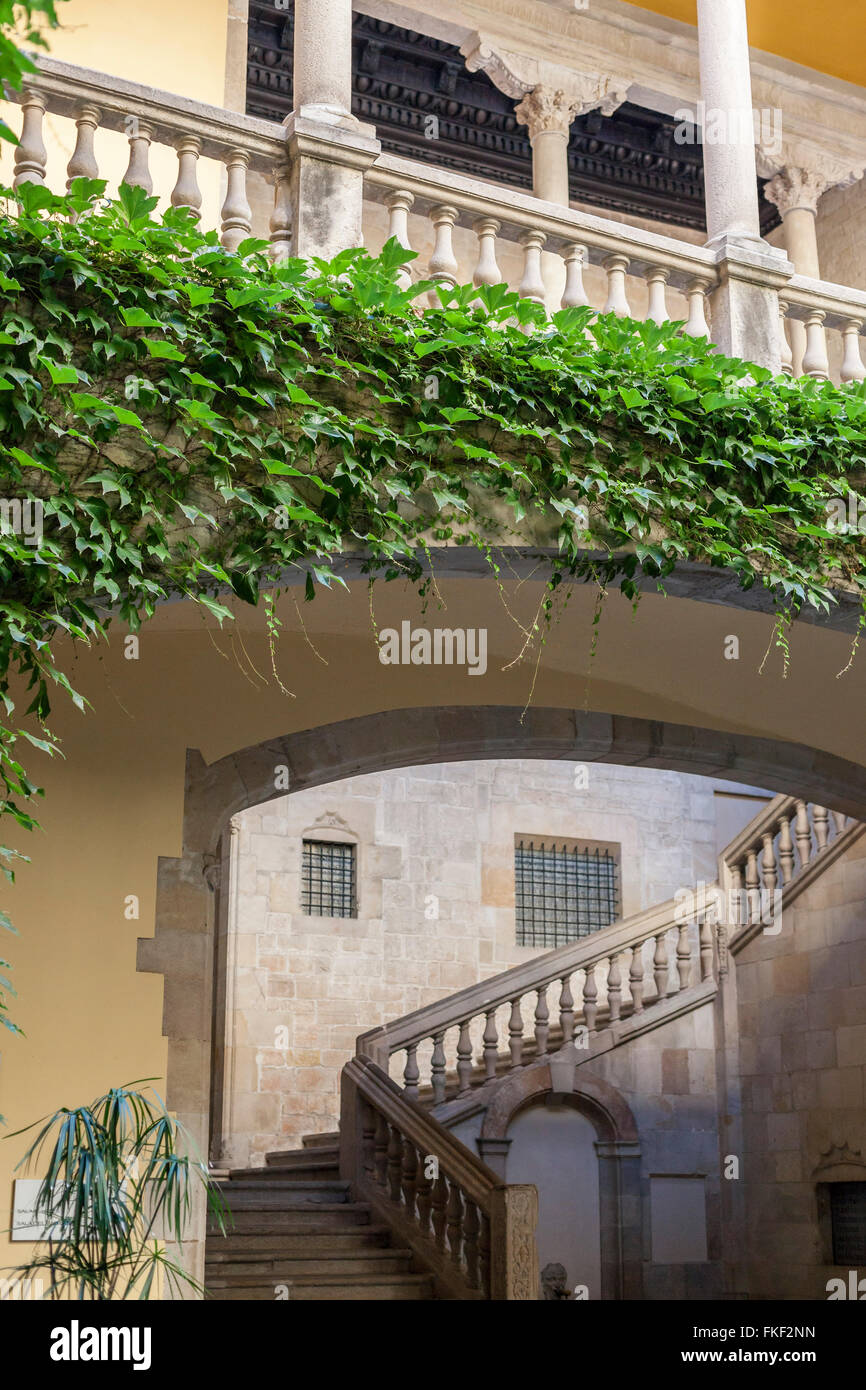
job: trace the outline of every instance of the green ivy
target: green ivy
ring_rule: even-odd
[[[332,260],[270,265],[266,243],[249,239],[232,255],[180,209],[154,220],[155,199],[123,186],[118,202],[105,200],[103,184],[77,180],[65,198],[33,185],[21,188],[0,223],[0,457],[4,497],[43,506],[42,537],[36,546],[6,525],[0,535],[0,693],[7,715],[0,730],[1,811],[29,830],[36,788],[18,757],[21,738],[50,754],[58,750],[47,726],[54,686],[84,705],[52,653],[58,634],[89,644],[117,619],[135,631],[169,595],[183,595],[226,620],[228,591],[255,605],[263,594],[271,639],[278,629],[273,590],[299,570],[311,600],[318,585],[339,582],[334,563],[349,548],[363,553],[371,576],[409,575],[426,590],[431,544],[446,541],[479,546],[496,572],[495,542],[514,541],[518,528],[546,538],[540,554],[549,571],[542,627],[566,578],[591,579],[603,594],[615,581],[634,602],[647,578],[660,586],[683,560],[732,570],[743,588],[763,584],[775,600],[778,645],[803,605],[826,612],[844,590],[864,599],[863,536],[831,525],[827,505],[862,489],[866,443],[866,392],[771,376],[677,330],[570,308],[552,316],[500,286],[438,290],[440,308],[418,314],[430,283],[400,289],[395,272],[410,256],[392,241],[376,260],[355,249]],[[23,717],[12,699],[13,678],[23,678],[32,698]],[[3,871],[13,879],[11,850]]]

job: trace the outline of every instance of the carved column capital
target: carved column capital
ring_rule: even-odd
[[[528,127],[530,141],[534,140],[539,133],[553,131],[559,132],[567,136],[572,122],[577,114],[577,103],[572,94],[567,95],[563,88],[554,89],[540,84],[524,96],[515,109],[516,120]]]
[[[495,39],[477,32],[460,48],[469,71],[484,71],[498,89],[519,102],[518,120],[530,126],[530,138],[539,131],[567,129],[574,117],[596,108],[610,116],[627,98],[630,80],[609,72],[582,72],[503,47]]]
[[[776,206],[783,218],[794,209],[807,209],[816,213],[818,201],[825,192],[834,187],[846,187],[860,179],[864,172],[864,164],[855,165],[852,161],[814,149],[796,149],[783,151],[784,163],[772,163],[759,155],[758,168],[761,175],[768,178],[764,191],[767,198]]]

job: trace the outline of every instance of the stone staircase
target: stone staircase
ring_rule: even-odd
[[[343,1301],[352,1300],[397,1301],[429,1300],[434,1297],[430,1274],[418,1271],[412,1250],[394,1243],[390,1227],[372,1222],[370,1204],[352,1200],[348,1183],[339,1179],[339,1135],[308,1135],[301,1150],[269,1154],[264,1168],[232,1170],[219,1185],[233,1218],[229,1233],[224,1238],[213,1223],[209,1228],[206,1249],[205,1284],[212,1298],[221,1301]]]
[[[451,1133],[451,1126],[490,1103],[499,1086],[511,1076],[567,1057],[575,1067],[713,999],[730,960],[757,931],[781,929],[781,911],[866,829],[845,816],[796,798],[780,796],[767,805],[720,856],[718,882],[659,905],[479,983],[357,1038],[357,1053],[343,1068],[340,1133],[307,1136],[301,1150],[267,1155],[265,1168],[232,1170],[221,1186],[235,1223],[227,1238],[211,1229],[207,1239],[205,1283],[212,1297],[229,1300],[319,1300],[536,1299],[539,1280],[532,1261],[537,1200],[534,1187],[510,1186]],[[432,1155],[437,1161],[433,1177],[425,1170]]]

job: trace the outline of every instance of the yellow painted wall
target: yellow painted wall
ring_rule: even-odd
[[[147,0],[68,0],[58,7],[63,26],[47,35],[51,57],[218,106],[224,105],[229,0]],[[58,192],[65,186],[66,166],[75,144],[75,123],[49,114],[45,121],[46,145],[49,153],[48,186]],[[128,165],[129,147],[124,135],[110,131],[97,132],[96,153],[101,177],[107,178],[113,192]],[[153,144],[150,163],[155,190],[166,204],[177,175],[177,158],[173,151]],[[200,182],[204,199],[202,214],[206,226],[216,226],[220,199],[220,168],[211,161],[200,161]],[[0,152],[0,177],[11,183],[13,153],[6,145]],[[20,114],[4,103],[4,116],[15,131],[20,130]]]
[[[747,0],[750,42],[756,48],[856,84],[866,87],[866,34],[863,0],[835,0],[831,3],[808,3],[804,0]],[[696,0],[630,0],[639,8],[693,25],[696,21]]]

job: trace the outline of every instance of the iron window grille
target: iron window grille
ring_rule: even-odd
[[[550,949],[572,942],[604,928],[617,920],[619,905],[619,866],[617,856],[607,847],[578,844],[539,843],[522,839],[515,845],[515,895],[517,944]]]
[[[357,917],[356,881],[356,847],[352,844],[304,840],[302,866],[302,909],[305,915],[325,917]]]
[[[841,1266],[856,1267],[866,1263],[866,1181],[854,1182],[835,1182],[828,1184],[830,1199],[830,1210],[832,1233],[833,1264]]]

